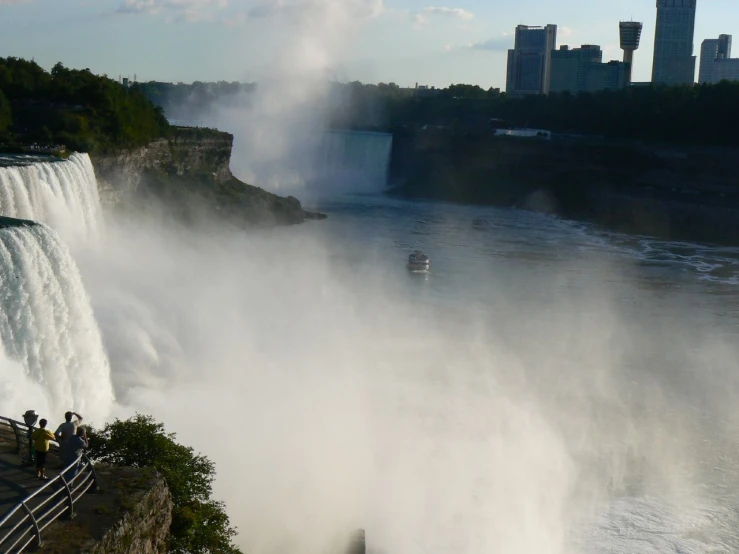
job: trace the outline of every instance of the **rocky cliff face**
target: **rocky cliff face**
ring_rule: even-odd
[[[146,146],[113,154],[95,155],[91,156],[99,184],[101,200],[104,204],[115,205],[136,192],[143,179],[146,172],[158,172],[171,177],[209,177],[216,183],[229,181],[232,177],[229,167],[233,141],[233,136],[227,133],[203,129],[182,128],[176,130],[171,138],[158,140]]]
[[[88,549],[81,550],[88,554],[160,554],[166,552],[170,526],[172,521],[172,513],[173,503],[165,482],[161,476],[157,476],[148,490],[126,500],[131,509],[124,514],[116,524],[108,530],[103,537]]]
[[[297,224],[309,219],[319,219],[324,216],[303,211],[300,201],[293,197],[281,197],[240,181],[233,176],[229,169],[233,138],[230,134],[207,129],[177,128],[171,138],[158,140],[144,147],[109,155],[91,155],[99,185],[101,200],[108,207],[131,208],[138,212],[149,209],[155,204],[158,210],[189,221],[203,217],[213,217],[238,225]]]
[[[517,207],[600,224],[623,231],[670,238],[739,244],[739,233],[734,222],[739,211],[739,179],[735,170],[737,151],[714,148],[687,147],[661,148],[653,145],[566,138],[543,140],[523,138],[495,137],[490,131],[478,132],[430,131],[410,133],[395,137],[391,174],[397,195],[440,199],[457,202]]]
[[[172,515],[173,503],[165,481],[161,475],[150,469],[107,467],[97,467],[98,492],[85,494],[75,505],[75,518],[58,518],[42,535],[43,542],[38,554],[164,554],[167,550]]]

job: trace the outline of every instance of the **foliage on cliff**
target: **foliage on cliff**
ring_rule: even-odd
[[[12,117],[12,124],[4,126],[12,133],[5,140],[14,143],[63,144],[72,149],[91,152],[103,152],[142,145],[168,134],[169,126],[161,108],[154,107],[137,88],[127,88],[107,77],[94,75],[88,69],[78,70],[68,69],[58,62],[49,73],[32,61],[11,57],[0,59],[0,133],[8,117]],[[4,114],[2,95],[9,99],[11,114]]]
[[[163,424],[148,416],[138,414],[125,421],[117,420],[98,431],[88,429],[90,438],[89,456],[95,461],[122,467],[153,467],[164,476],[174,503],[170,550],[174,554],[242,554],[232,541],[237,532],[231,525],[223,503],[211,499],[213,481],[215,477],[215,465],[206,457],[195,453],[192,448],[177,443],[175,434],[166,432]]]
[[[0,139],[7,138],[9,128],[12,123],[12,112],[10,104],[5,96],[0,89]]]

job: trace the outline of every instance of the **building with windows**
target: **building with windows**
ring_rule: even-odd
[[[669,85],[686,84],[692,84],[695,80],[695,57],[693,53],[693,43],[697,0],[657,0],[657,19],[656,24],[652,79],[652,83]]]
[[[714,69],[718,60],[729,60],[731,56],[732,39],[731,35],[721,34],[718,39],[707,39],[703,41],[701,49],[700,61],[699,80],[700,83],[716,83],[722,79],[716,80],[714,73]],[[733,64],[729,63],[728,66],[724,66],[720,71],[726,71],[725,67],[729,67]]]
[[[554,93],[563,92],[570,92],[575,94],[585,92],[595,92],[603,90],[614,90],[623,88],[628,84],[630,64],[617,61],[602,63],[603,54],[599,45],[583,45],[579,48],[572,49],[564,45],[552,52],[551,83],[550,92]]]
[[[568,46],[564,45],[552,52],[552,63],[550,92],[563,92],[567,91],[575,93],[589,91],[590,89],[591,72],[594,65],[602,62],[602,51],[599,45],[583,45],[579,48],[570,49]]]
[[[516,26],[514,49],[508,51],[507,76],[506,93],[513,96],[520,96],[536,94],[548,94],[550,89],[551,71],[551,55],[556,46],[557,25],[548,25],[544,27],[534,27],[523,25]]]
[[[724,80],[729,81],[739,81],[739,58],[732,58],[724,59],[720,58],[715,60],[712,73],[713,83],[719,83]]]

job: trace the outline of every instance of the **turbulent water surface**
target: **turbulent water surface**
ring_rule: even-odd
[[[93,231],[103,222],[88,158],[76,156],[69,162],[0,169],[0,206],[5,214],[43,219],[48,226],[0,230],[0,402],[18,412],[30,406],[52,414],[78,408],[97,421],[138,411],[152,414],[217,464],[216,494],[226,502],[244,551],[262,554],[291,551],[321,554],[341,530],[366,527],[370,552],[394,554],[568,554],[727,553],[739,551],[737,534],[739,334],[739,250],[616,235],[590,227],[520,211],[390,199],[379,195],[343,196],[319,206],[330,218],[296,227],[243,232],[214,225],[188,229],[163,219],[140,220],[135,214],[105,218],[105,233]],[[431,258],[430,273],[408,273],[405,263],[412,250],[423,249]]]

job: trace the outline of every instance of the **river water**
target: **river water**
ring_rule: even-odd
[[[361,286],[383,288],[396,302],[384,316],[404,323],[387,340],[406,349],[406,367],[398,367],[398,355],[377,354],[377,370],[394,374],[385,380],[373,376],[372,402],[410,436],[385,445],[399,454],[382,456],[388,473],[373,478],[378,489],[413,489],[403,508],[416,511],[416,518],[396,518],[424,531],[407,549],[439,552],[724,553],[739,551],[737,388],[739,381],[739,250],[621,235],[580,224],[516,210],[397,200],[378,196],[353,196],[320,205],[330,219],[306,228],[307,234],[329,246],[330,267]],[[422,248],[433,260],[429,274],[411,274],[403,266],[409,251]],[[385,518],[367,522],[379,543],[399,544]],[[378,317],[371,298],[357,306],[361,317]],[[391,358],[395,368],[382,367]]]

